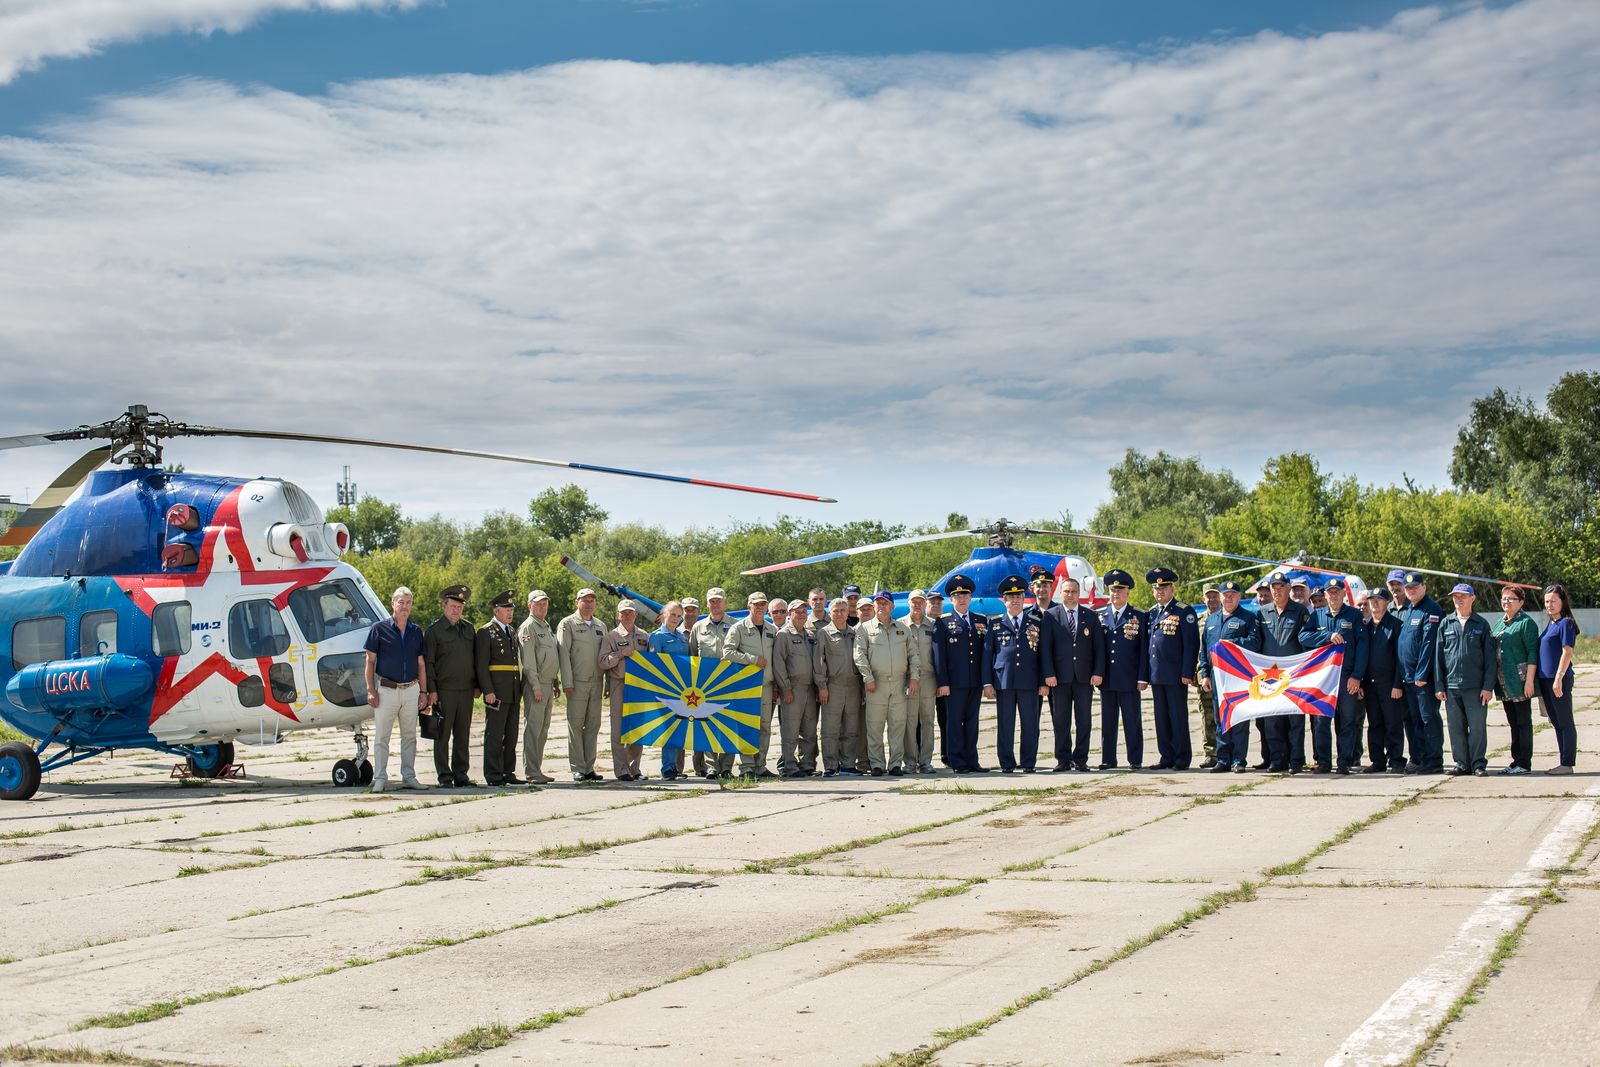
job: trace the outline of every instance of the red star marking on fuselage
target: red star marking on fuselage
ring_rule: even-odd
[[[283,570],[257,570],[240,526],[237,512],[242,487],[234,489],[217,511],[205,533],[195,572],[178,575],[119,576],[115,580],[147,615],[152,615],[158,603],[189,599],[191,590],[205,590],[208,599],[224,602],[234,593],[249,588],[276,590],[271,598],[274,607],[281,611],[294,590],[323,580],[334,568],[322,566]],[[158,680],[150,717],[151,725],[214,674],[236,685],[250,676],[218,652],[202,657],[196,650],[182,656],[166,657]],[[292,721],[299,721],[287,703],[274,699],[268,673],[273,661],[270,657],[256,660],[268,707]],[[234,566],[217,568],[217,554],[225,546]],[[199,658],[180,678],[177,672],[182,659]]]

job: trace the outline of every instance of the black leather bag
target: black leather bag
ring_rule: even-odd
[[[418,716],[418,722],[419,732],[422,738],[428,740],[437,740],[443,734],[443,718],[440,714],[429,711],[421,711]]]

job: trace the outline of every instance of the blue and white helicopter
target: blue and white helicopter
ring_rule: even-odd
[[[10,528],[0,544],[25,546],[15,560],[0,565],[0,719],[37,741],[0,744],[0,799],[28,799],[37,792],[44,772],[121,749],[148,749],[183,757],[191,775],[217,778],[234,763],[234,743],[274,744],[291,731],[330,727],[352,729],[356,752],[333,767],[335,785],[354,785],[372,778],[363,724],[372,718],[365,689],[363,648],[368,627],[389,613],[361,574],[341,558],[351,545],[348,528],[327,521],[308,493],[283,479],[226,477],[164,471],[162,440],[222,436],[379,447],[550,466],[832,503],[827,497],[590,464],[330,435],[208,427],[177,422],[137,404],[112,421],[55,432],[0,438],[0,450],[79,440],[106,440],[69,467]]]

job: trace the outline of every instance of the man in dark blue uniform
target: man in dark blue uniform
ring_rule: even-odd
[[[988,620],[969,610],[976,583],[966,574],[955,574],[945,584],[955,611],[936,620],[932,648],[939,695],[945,699],[945,721],[942,729],[947,763],[956,774],[985,773],[978,759],[979,716],[983,682],[983,654]]]
[[[1192,607],[1175,599],[1176,574],[1170,568],[1159,566],[1147,571],[1147,581],[1151,586],[1156,602],[1148,614],[1148,639],[1147,650],[1159,760],[1155,769],[1188,769],[1192,763],[1192,745],[1188,717],[1188,688],[1192,684],[1199,644],[1196,614]]]
[[[1106,664],[1101,688],[1102,758],[1099,770],[1117,768],[1117,730],[1120,717],[1130,768],[1140,770],[1143,761],[1142,692],[1148,687],[1149,663],[1146,653],[1146,615],[1128,604],[1128,596],[1133,586],[1132,576],[1126,570],[1114,569],[1105,574],[1105,584],[1112,602],[1099,611],[1105,640]]]
[[[1290,598],[1288,576],[1278,571],[1269,578],[1271,599],[1257,610],[1263,638],[1261,652],[1265,656],[1289,656],[1305,651],[1298,637],[1310,617],[1306,607]],[[1265,740],[1268,772],[1300,773],[1305,768],[1304,715],[1266,716]]]
[[[1361,694],[1368,661],[1365,623],[1360,612],[1345,603],[1346,584],[1343,578],[1333,576],[1324,586],[1326,605],[1314,609],[1299,638],[1306,650],[1334,643],[1344,646],[1333,727],[1325,716],[1312,718],[1314,773],[1329,774],[1333,735],[1337,733],[1337,772],[1344,776],[1360,763],[1363,710]]]
[[[1404,773],[1406,761],[1404,747],[1406,708],[1399,672],[1398,641],[1402,627],[1398,616],[1388,611],[1390,600],[1379,591],[1373,591],[1367,601],[1369,617],[1366,623],[1368,659],[1363,685],[1368,726],[1367,735],[1370,762],[1365,769],[1368,773],[1390,772]]]
[[[1216,674],[1210,664],[1211,649],[1220,641],[1228,641],[1245,650],[1259,652],[1263,643],[1259,621],[1254,614],[1240,607],[1242,588],[1238,581],[1230,579],[1220,585],[1221,609],[1208,613],[1201,639],[1202,689],[1212,693],[1212,708],[1221,705],[1216,690]],[[1223,732],[1220,721],[1217,725],[1217,755],[1211,773],[1243,773],[1247,771],[1250,725],[1247,720]]]
[[[1002,773],[1012,773],[1019,765],[1014,744],[1016,722],[1020,716],[1022,728],[1020,767],[1026,773],[1035,773],[1042,697],[1055,679],[1044,672],[1053,655],[1047,644],[1042,614],[1024,610],[1025,580],[1019,575],[1009,575],[1001,580],[999,591],[1005,610],[989,620],[982,662],[984,695],[996,701],[998,757]]]
[[[1444,730],[1432,681],[1434,649],[1438,627],[1444,614],[1442,607],[1427,595],[1426,582],[1421,574],[1413,571],[1405,575],[1403,584],[1408,606],[1400,614],[1401,631],[1397,646],[1401,685],[1405,696],[1412,739],[1411,763],[1405,767],[1406,773],[1443,773],[1443,752]]]
[[[1056,772],[1072,770],[1087,771],[1092,717],[1092,689],[1103,683],[1105,668],[1104,636],[1099,616],[1093,611],[1078,604],[1079,585],[1075,578],[1067,577],[1061,581],[1060,602],[1050,605],[1044,616],[1053,658],[1046,670],[1055,676],[1056,684],[1050,693]]]

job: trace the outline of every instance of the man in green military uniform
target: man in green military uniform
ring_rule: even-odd
[[[524,724],[523,759],[525,777],[533,784],[547,784],[554,780],[542,771],[542,761],[547,739],[555,693],[560,688],[559,655],[554,633],[547,620],[550,601],[545,591],[535,589],[528,596],[529,614],[517,631],[522,667]]]
[[[1201,686],[1198,691],[1203,731],[1203,760],[1199,768],[1205,770],[1214,767],[1216,763],[1217,727],[1213,694],[1209,687]],[[1197,617],[1197,625],[1203,634],[1208,616],[1221,612],[1222,604],[1220,588],[1216,583],[1206,583],[1203,588],[1203,597],[1206,608]],[[1204,641],[1200,641],[1199,660],[1194,678],[1201,679],[1210,677],[1210,666]]]
[[[906,773],[933,773],[933,759],[938,686],[933,657],[933,632],[936,622],[925,613],[931,598],[924,590],[914,590],[908,596],[909,614],[901,620],[914,639],[921,664],[915,695],[907,697],[904,755]]]
[[[569,732],[569,766],[575,782],[603,780],[594,769],[600,720],[601,674],[598,664],[599,651],[607,628],[594,618],[596,595],[593,589],[581,588],[576,597],[576,611],[560,621],[556,633],[560,675],[566,700]]]
[[[434,714],[441,719],[440,729],[434,740],[434,763],[440,787],[471,787],[477,784],[470,779],[470,731],[476,684],[474,628],[461,617],[471,592],[466,585],[451,585],[441,592],[441,616],[432,623],[425,633],[425,657],[428,692]]]
[[[813,654],[813,673],[818,692],[820,745],[825,777],[841,774],[853,775],[861,773],[855,765],[855,751],[860,741],[862,700],[860,677],[853,658],[855,632],[848,624],[848,603],[842,598],[835,598],[829,605],[829,620],[816,632]]]
[[[521,670],[518,641],[511,625],[514,609],[514,592],[508,589],[492,599],[493,618],[477,631],[475,645],[477,682],[486,708],[483,763],[486,783],[491,786],[527,784],[515,774],[515,767],[521,686]]]

